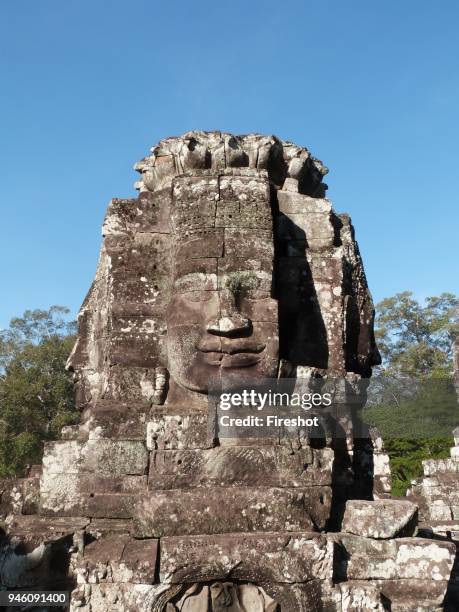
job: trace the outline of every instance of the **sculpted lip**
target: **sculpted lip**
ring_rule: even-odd
[[[250,353],[237,353],[232,355],[228,354],[223,354],[223,357],[221,361],[221,368],[240,367],[247,367],[255,364],[259,362],[262,358],[262,354]]]
[[[204,359],[208,364],[218,366],[223,368],[238,367],[247,367],[258,363],[262,358],[266,345],[262,344],[257,345],[240,347],[224,347],[220,351],[200,349],[200,352],[204,354]]]

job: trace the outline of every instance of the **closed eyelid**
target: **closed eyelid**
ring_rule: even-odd
[[[205,291],[211,291],[217,289],[217,278],[216,274],[198,273],[191,274],[186,274],[175,279],[174,284],[174,289],[180,293],[191,292],[196,290]]]
[[[198,302],[209,301],[215,293],[215,291],[208,291],[203,290],[199,291],[189,291],[178,294],[184,299],[191,302]]]
[[[252,290],[247,292],[243,297],[243,299],[252,300],[258,300],[271,299],[271,293],[268,291],[260,289],[255,289],[257,290]]]

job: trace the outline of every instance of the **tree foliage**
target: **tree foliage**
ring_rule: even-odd
[[[459,298],[451,293],[443,293],[439,296],[428,297],[423,305],[414,299],[411,292],[406,291],[382,300],[376,307],[376,336],[379,349],[383,358],[383,367],[392,373],[396,372],[417,378],[424,376],[432,376],[451,373],[452,364],[452,343],[459,330]]]
[[[40,462],[42,453],[43,441],[57,438],[62,426],[78,422],[79,415],[74,406],[73,381],[64,366],[75,340],[76,323],[67,321],[68,309],[60,306],[53,306],[48,310],[27,310],[23,316],[12,319],[9,328],[0,332],[0,476],[22,475],[27,465]]]
[[[452,382],[452,344],[459,331],[459,298],[451,293],[444,293],[439,296],[428,297],[423,304],[416,300],[411,292],[407,291],[382,300],[376,307],[376,338],[383,360],[381,368],[376,372],[379,398],[365,409],[365,420],[379,428],[385,442],[385,447],[390,457],[394,494],[400,495],[404,493],[412,480],[422,476],[422,460],[426,459],[448,457],[452,440],[451,431],[457,424],[457,400]]]
[[[449,450],[453,443],[451,432],[457,424],[458,406],[454,387],[451,380],[444,377],[418,381],[416,388],[410,388],[408,393],[403,393],[400,388],[392,390],[393,382],[390,386],[390,394],[386,395],[381,402],[367,406],[364,411],[364,420],[376,426],[382,435],[390,459],[393,487],[392,492],[396,495],[404,494],[411,481],[423,475],[422,460],[449,457]],[[398,386],[405,384],[399,380]]]

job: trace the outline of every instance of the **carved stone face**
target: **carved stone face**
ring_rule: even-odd
[[[82,408],[101,399],[148,403],[178,403],[188,400],[202,404],[212,378],[233,378],[236,384],[277,375],[279,361],[283,364],[280,376],[296,377],[298,366],[338,376],[350,372],[367,378],[379,360],[373,333],[373,305],[349,218],[333,211],[320,182],[328,170],[304,148],[277,139],[254,134],[238,137],[223,133],[195,132],[162,141],[136,168],[142,173],[137,200],[112,200],[104,224],[104,241],[96,277],[80,312],[78,340],[69,362],[77,380],[77,405]],[[273,248],[276,243],[276,301],[272,296]],[[169,388],[165,383],[164,367],[169,369]]]
[[[277,302],[272,296],[273,262],[274,254],[269,182],[267,178],[256,175],[245,176],[237,175],[176,177],[172,186],[171,230],[172,234],[172,294],[166,317],[168,366],[171,378],[182,388],[206,394],[212,381],[224,380],[236,384],[248,378],[252,382],[268,377],[275,377],[278,366],[278,325]]]
[[[238,230],[239,239],[248,239],[237,248],[234,232],[223,230],[209,233],[177,248],[175,254],[175,271],[172,295],[167,314],[167,343],[170,376],[181,386],[192,391],[207,392],[210,382],[223,378],[237,382],[249,378],[253,381],[276,376],[278,364],[278,325],[277,302],[272,296],[272,239],[265,233],[250,232],[250,240],[248,233]],[[196,254],[208,249],[209,241],[219,244],[226,239],[227,246],[232,243],[236,249],[222,249],[223,257],[191,257],[192,253]]]

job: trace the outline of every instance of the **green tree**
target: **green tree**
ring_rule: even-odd
[[[379,349],[383,358],[383,368],[392,373],[399,373],[417,378],[424,376],[434,376],[438,374],[450,374],[452,366],[452,343],[459,330],[459,298],[451,293],[443,293],[439,296],[428,297],[423,305],[413,298],[413,293],[406,291],[382,300],[376,307],[376,336]]]
[[[78,422],[79,414],[74,407],[74,395],[71,377],[65,369],[65,364],[75,339],[76,323],[67,321],[68,309],[60,306],[53,306],[48,310],[27,310],[23,316],[12,319],[9,328],[0,332],[0,476],[22,476],[26,465],[40,462],[42,453],[43,441],[57,438],[62,426]]]
[[[452,382],[452,343],[459,331],[459,298],[451,293],[444,293],[439,296],[428,297],[423,304],[416,300],[411,292],[407,291],[382,300],[376,307],[376,338],[383,360],[382,366],[376,374],[379,387],[379,400],[369,405],[365,410],[364,419],[379,429],[385,441],[385,447],[390,457],[394,494],[403,495],[413,479],[422,476],[422,459],[449,457],[449,449],[452,444],[451,430],[457,425],[457,400]]]

